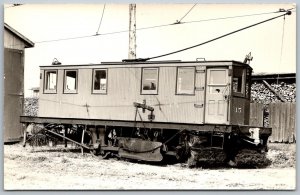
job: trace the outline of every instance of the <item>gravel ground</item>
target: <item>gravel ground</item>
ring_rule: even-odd
[[[113,159],[105,160],[87,153],[83,155],[71,146],[67,148],[61,146],[51,147],[34,147],[27,146],[24,148],[19,144],[12,145],[4,145],[4,189],[7,190],[137,190],[141,189],[146,190],[160,190],[164,189],[181,190],[203,190],[207,189],[212,190],[226,189],[235,190],[294,190],[296,187],[296,179],[295,156],[296,144],[282,145],[277,145],[269,150],[268,157],[274,162],[269,167],[261,169],[243,169],[229,168],[207,169],[197,168],[191,169],[187,168],[185,164],[166,165],[162,166],[137,163],[121,160]]]

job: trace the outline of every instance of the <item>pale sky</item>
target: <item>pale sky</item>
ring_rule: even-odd
[[[39,87],[39,65],[50,65],[55,57],[63,64],[82,64],[99,63],[107,61],[121,61],[128,58],[128,32],[113,34],[105,34],[112,32],[128,30],[129,22],[129,11],[128,4],[106,4],[99,33],[103,35],[86,38],[52,42],[38,42],[59,39],[95,35],[99,25],[104,4],[27,4],[15,7],[5,8],[11,6],[7,3],[4,7],[4,22],[15,29],[35,43],[35,48],[25,49],[25,96],[30,95],[30,87]],[[137,30],[137,58],[145,58],[160,55],[204,42],[230,32],[281,14],[277,13],[227,19],[198,22],[188,22],[210,19],[266,13],[278,11],[279,8],[288,9],[296,7],[292,4],[198,4],[180,21],[188,23],[141,30]],[[156,59],[157,60],[172,60],[193,61],[197,58],[204,58],[208,60],[230,60],[243,61],[246,55],[251,52],[254,60],[250,63],[255,72],[296,72],[296,8],[291,16],[285,16],[285,23],[282,17],[193,49],[176,54]],[[174,23],[179,20],[192,8],[194,4],[136,4],[136,17],[137,29],[141,28]]]

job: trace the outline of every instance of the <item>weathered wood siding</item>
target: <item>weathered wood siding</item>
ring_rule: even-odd
[[[15,36],[10,32],[6,30],[4,30],[4,48],[16,49],[23,50],[24,50],[25,45],[24,41],[23,41],[19,38]]]
[[[259,103],[251,103],[250,106],[250,122],[249,124],[253,126],[257,126],[262,127],[264,126],[263,122],[264,122],[263,116],[264,118],[264,105]]]
[[[41,70],[42,78],[40,83],[42,87],[39,100],[39,116],[44,117],[86,118],[95,119],[128,120],[134,120],[135,114],[135,109],[133,102],[143,103],[143,100],[146,100],[146,104],[154,107],[155,121],[166,122],[193,123],[203,124],[203,114],[204,107],[195,107],[195,104],[204,104],[204,90],[199,90],[195,91],[195,95],[175,95],[176,83],[176,76],[177,66],[173,65],[169,65],[164,67],[159,67],[158,95],[140,95],[141,81],[141,67],[108,67],[107,94],[92,94],[92,68],[80,68],[78,71],[78,94],[63,94],[63,79],[64,71],[62,68],[58,70],[58,75],[57,94],[43,94],[43,83],[44,73],[43,69]],[[195,83],[195,87],[205,87],[205,71],[196,74]],[[143,120],[148,121],[149,110],[144,113],[140,111]],[[202,66],[195,69],[206,69]],[[71,65],[68,69],[74,69]],[[136,119],[140,120],[138,115]],[[93,68],[101,68],[96,66]],[[193,63],[191,66],[195,66]]]
[[[275,103],[271,103],[269,106],[269,125],[272,129],[272,134],[269,138],[269,141],[274,142],[287,142],[291,143],[296,141],[296,103],[284,103],[279,102]],[[264,112],[263,108],[263,104],[257,103],[251,103],[250,110],[250,125],[257,126],[263,126],[263,116]]]
[[[24,78],[24,68],[23,70],[24,61],[23,57],[24,57],[23,51],[19,50],[5,48],[4,51],[4,110],[3,114],[4,118],[4,142],[9,142],[18,141],[22,135],[22,126],[19,120],[19,116],[21,116],[23,111],[23,100],[24,94],[23,96]]]
[[[273,142],[295,142],[296,140],[296,103],[272,103],[269,105],[270,113],[270,125],[272,128],[272,134],[269,140]]]

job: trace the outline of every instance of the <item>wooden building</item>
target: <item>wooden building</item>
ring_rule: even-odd
[[[24,54],[25,48],[29,48],[34,47],[34,43],[24,36],[8,25],[4,23],[4,110],[3,114],[4,118],[4,142],[12,142],[19,141],[22,136],[20,119],[18,117],[22,115],[23,109],[24,87]]]

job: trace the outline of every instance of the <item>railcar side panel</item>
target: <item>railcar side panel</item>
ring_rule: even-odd
[[[195,67],[195,80],[194,85],[195,89],[194,94],[176,94],[177,66],[157,67],[159,72],[158,87],[157,95],[145,95],[141,94],[142,67],[116,67],[107,68],[107,90],[106,94],[95,94],[92,92],[93,74],[93,68],[84,68],[76,69],[76,67],[68,67],[58,68],[57,73],[57,89],[56,93],[45,93],[45,69],[41,68],[41,86],[42,86],[39,103],[39,117],[46,117],[78,118],[97,119],[122,120],[135,120],[135,108],[133,105],[134,102],[142,103],[144,102],[148,105],[154,107],[154,113],[155,117],[154,121],[161,122],[191,123],[202,124],[204,117],[204,102],[205,80],[205,67],[199,67],[191,64],[191,67]],[[67,69],[78,71],[77,78],[78,84],[76,93],[68,94],[64,93],[64,74]],[[147,116],[151,113],[146,110],[144,113],[140,110],[137,116],[137,120],[149,121]]]

